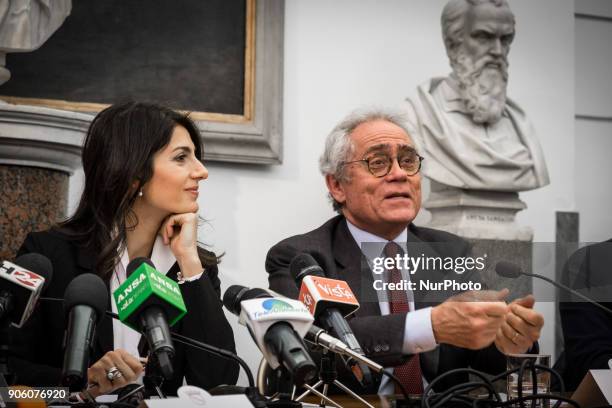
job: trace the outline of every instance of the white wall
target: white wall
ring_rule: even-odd
[[[439,19],[445,0],[333,0],[287,0],[286,5],[285,32],[284,116],[284,164],[268,167],[228,165],[209,163],[210,178],[202,184],[200,208],[211,224],[202,229],[205,239],[218,252],[227,252],[220,269],[224,287],[237,283],[248,286],[268,287],[264,261],[268,249],[282,238],[315,228],[333,215],[317,165],[325,136],[340,118],[354,108],[370,104],[396,106],[422,82],[432,76],[445,75],[450,71],[441,38]],[[530,207],[519,216],[519,221],[534,228],[536,241],[554,241],[555,210],[575,210],[574,171],[574,33],[573,2],[569,0],[510,0],[517,19],[517,35],[510,56],[510,80],[509,93],[529,114],[536,127],[546,157],[551,178],[551,186],[521,195]],[[255,369],[260,356],[244,328],[237,326],[235,316],[228,315],[234,327],[239,353]],[[548,323],[542,337],[542,351],[553,353],[552,323]],[[71,206],[78,195],[83,176],[76,174],[71,183]],[[548,322],[554,322],[554,304],[537,304]],[[545,272],[554,276],[551,268]]]
[[[575,63],[576,71],[576,114],[580,116],[576,120],[575,156],[576,160],[576,206],[580,213],[580,239],[584,242],[595,242],[610,239],[612,235],[612,213],[609,208],[612,197],[612,191],[610,179],[612,175],[612,161],[610,157],[612,150],[612,68],[612,49],[609,44],[612,39],[612,2],[594,2],[576,3],[577,11],[586,12],[599,16],[607,16],[608,20],[585,17],[577,18],[576,23]]]

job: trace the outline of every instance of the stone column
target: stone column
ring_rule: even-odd
[[[46,229],[66,216],[69,177],[80,165],[80,153],[85,134],[91,120],[91,115],[45,108],[6,104],[0,100],[0,259],[12,259],[28,232]]]
[[[511,298],[518,297],[531,292],[531,281],[525,278],[509,279],[499,277],[495,271],[496,263],[503,260],[517,264],[524,272],[531,272],[533,255],[533,233],[532,228],[518,225],[515,219],[517,213],[527,207],[525,203],[519,199],[517,192],[507,192],[468,190],[445,186],[430,179],[431,185],[430,194],[423,207],[431,212],[432,218],[427,226],[447,231],[467,239],[472,245],[473,256],[485,256],[487,260],[487,268],[482,277],[489,287],[499,289],[506,287],[511,290]]]

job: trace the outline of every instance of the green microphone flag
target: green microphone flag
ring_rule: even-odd
[[[143,262],[126,280],[113,294],[117,307],[120,320],[135,330],[139,331],[139,323],[137,319],[141,311],[152,305],[159,305],[165,310],[169,325],[172,326],[184,316],[186,312],[186,308],[178,284],[149,265]]]

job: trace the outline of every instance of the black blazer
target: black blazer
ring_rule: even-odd
[[[15,384],[33,386],[54,386],[60,382],[63,362],[63,339],[67,322],[61,301],[40,301],[34,313],[21,329],[11,328],[9,368],[16,374]],[[199,280],[183,283],[180,287],[187,309],[186,315],[172,327],[173,331],[234,352],[235,347],[232,329],[225,317],[220,299],[220,283],[216,266],[209,266]],[[78,246],[64,234],[55,230],[29,233],[17,255],[33,252],[42,254],[51,260],[53,267],[53,278],[44,296],[63,299],[66,287],[73,278],[84,273],[93,273],[95,254]],[[181,386],[185,376],[187,383],[208,389],[221,384],[235,384],[238,376],[238,365],[234,362],[216,357],[202,351],[189,348],[175,342],[176,354],[174,360],[175,377],[164,383],[163,388],[168,395],[176,395],[177,388]],[[96,328],[96,336],[90,361],[91,365],[113,348],[113,331],[111,318],[105,317]],[[166,276],[177,281],[178,266],[176,262]]]
[[[304,252],[313,255],[328,277],[346,281],[360,302],[360,308],[349,319],[349,323],[366,355],[385,367],[401,365],[409,356],[402,353],[406,313],[400,313],[381,316],[378,298],[374,289],[372,273],[358,246],[349,231],[344,217],[336,216],[315,230],[283,240],[269,250],[266,261],[270,289],[292,298],[297,298],[299,291],[289,271],[289,266],[293,257]],[[443,373],[455,368],[468,367],[494,374],[504,371],[506,364],[505,356],[497,350],[494,344],[484,349],[474,351],[441,343],[435,350],[419,354],[422,372],[428,382]],[[409,252],[415,250],[426,256],[458,257],[469,255],[469,244],[459,237],[449,233],[427,228],[420,228],[410,224],[408,231]],[[440,304],[439,294],[414,291],[416,309]],[[426,274],[420,273],[411,276],[411,281],[416,282],[422,279],[440,281],[451,278],[456,279],[458,275],[445,272],[429,270]],[[339,379],[357,392],[377,393],[380,382],[380,376],[371,389],[363,390],[348,372],[344,371]],[[439,384],[434,390],[439,391],[467,380],[467,376],[456,375]],[[477,275],[466,273],[462,280],[480,281]]]
[[[565,346],[565,368],[564,377],[566,388],[570,390],[575,390],[590,369],[608,369],[608,360],[612,359],[612,317],[602,310],[573,296],[562,293],[559,307]],[[582,248],[572,255],[565,265],[562,277],[565,284],[585,295],[603,304],[607,309],[612,309],[612,272],[609,268],[612,264],[612,240]]]

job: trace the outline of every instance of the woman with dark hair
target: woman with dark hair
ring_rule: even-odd
[[[85,186],[77,209],[72,217],[47,231],[30,233],[18,253],[36,252],[47,256],[53,264],[54,275],[45,296],[63,299],[65,288],[73,278],[84,273],[95,273],[104,280],[111,295],[126,279],[126,268],[130,260],[140,257],[150,258],[157,270],[178,282],[188,312],[171,330],[215,346],[234,351],[235,347],[232,331],[223,313],[217,267],[218,259],[214,254],[199,247],[197,239],[198,183],[208,177],[208,171],[201,162],[202,154],[198,129],[188,117],[163,107],[151,104],[131,102],[112,106],[100,112],[90,125],[82,152]],[[15,383],[36,386],[50,386],[59,384],[63,360],[63,334],[67,324],[61,302],[40,302],[38,309],[23,328],[12,332],[10,368],[16,375]],[[118,321],[105,317],[97,327],[88,375],[88,384],[98,384],[89,390],[92,396],[108,393],[138,379],[142,373],[142,365],[138,359],[141,335]],[[175,344],[174,377],[163,384],[163,391],[173,395],[186,378],[187,383],[208,389],[220,384],[235,384],[239,369],[235,363]],[[112,296],[109,308],[116,312],[116,305]]]

